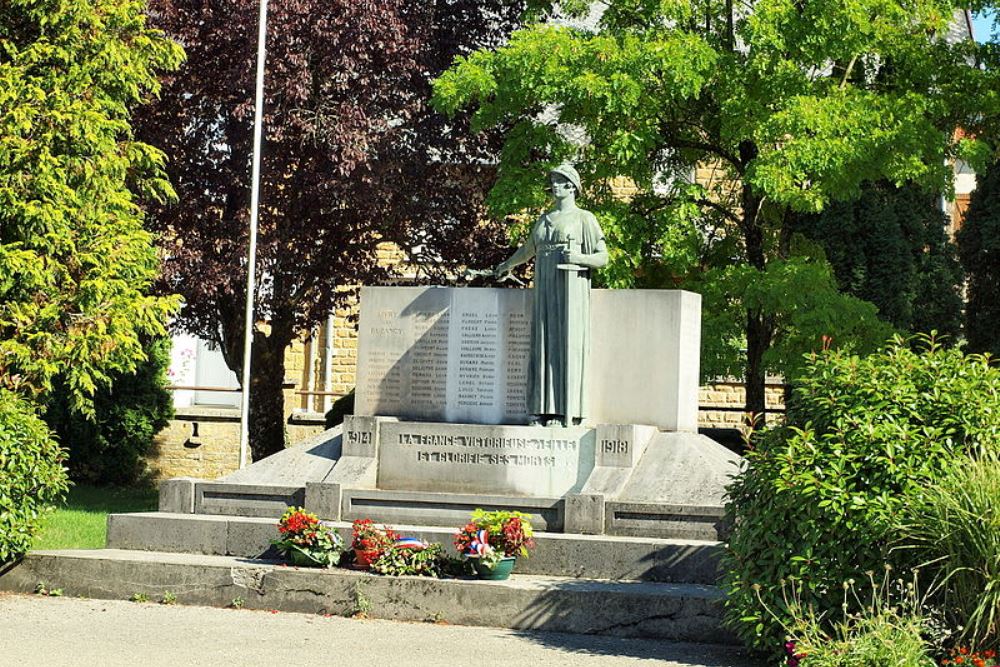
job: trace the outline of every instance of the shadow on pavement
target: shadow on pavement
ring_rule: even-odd
[[[638,639],[546,632],[516,631],[517,636],[543,645],[578,654],[627,657],[671,662],[683,667],[766,667],[766,663],[749,657],[746,651],[737,647],[673,642],[662,640]]]

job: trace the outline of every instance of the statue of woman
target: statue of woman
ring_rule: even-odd
[[[528,410],[533,425],[580,424],[587,415],[586,367],[589,355],[590,303],[591,270],[606,265],[608,257],[604,236],[594,215],[576,206],[576,198],[582,189],[579,174],[572,165],[564,164],[548,173],[555,206],[537,220],[529,236],[511,257],[496,267],[495,275],[504,276],[517,266],[535,258],[531,352],[528,375]]]

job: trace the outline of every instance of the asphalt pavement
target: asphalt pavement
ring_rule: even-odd
[[[601,667],[647,665],[666,667],[761,667],[732,649],[661,641],[516,631],[502,629],[388,621],[247,610],[10,594],[0,593],[0,667],[116,666],[143,667],[201,665],[226,665],[284,667],[424,665],[463,666]]]

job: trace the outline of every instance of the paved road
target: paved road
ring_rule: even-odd
[[[491,665],[545,667],[579,666],[592,667],[655,665],[662,667],[759,667],[729,650],[696,645],[546,633],[527,633],[498,629],[354,619],[256,611],[6,594],[0,593],[0,666],[121,666],[138,667],[202,665],[227,665],[281,667],[297,665],[334,666],[442,665],[448,667]]]

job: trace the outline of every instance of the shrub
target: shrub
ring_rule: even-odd
[[[939,478],[961,451],[980,450],[1000,438],[1000,372],[978,356],[964,357],[959,351],[944,349],[926,337],[917,352],[898,337],[886,350],[862,359],[836,351],[810,357],[805,375],[794,388],[786,425],[764,432],[747,456],[747,465],[728,489],[728,510],[735,527],[723,561],[728,623],[752,646],[772,649],[780,643],[782,620],[788,620],[781,590],[782,581],[801,581],[803,604],[820,612],[841,607],[841,583],[869,571],[879,571],[887,560],[896,514],[903,509],[908,492]]]
[[[0,389],[0,563],[8,561],[27,551],[39,526],[39,521],[50,505],[63,497],[68,488],[66,470],[62,464],[65,454],[51,437],[47,428],[30,403],[6,389]]]
[[[991,453],[978,459],[960,460],[949,473],[930,486],[914,490],[899,521],[904,544],[910,547],[922,571],[929,573],[932,584],[931,593],[953,627],[963,628],[960,637],[975,646],[995,646],[1000,640],[1000,458]]]
[[[170,361],[170,339],[158,337],[145,345],[147,360],[138,364],[134,373],[113,373],[110,387],[97,390],[93,399],[94,415],[91,419],[72,408],[68,393],[57,388],[50,399],[44,418],[58,439],[69,452],[68,464],[70,477],[75,481],[100,485],[130,485],[140,480],[147,472],[146,457],[158,432],[166,426],[173,415],[172,398],[168,390],[166,374]]]
[[[818,614],[814,608],[803,606],[800,599],[801,589],[797,582],[791,586],[792,600],[786,607],[792,622],[787,628],[784,667],[933,667],[932,654],[940,650],[930,644],[930,639],[938,639],[934,620],[923,613],[916,574],[910,582],[891,578],[892,568],[886,567],[881,582],[876,582],[874,572],[868,574],[868,581],[859,587],[853,579],[841,583],[841,607]],[[852,607],[860,611],[849,611]]]

